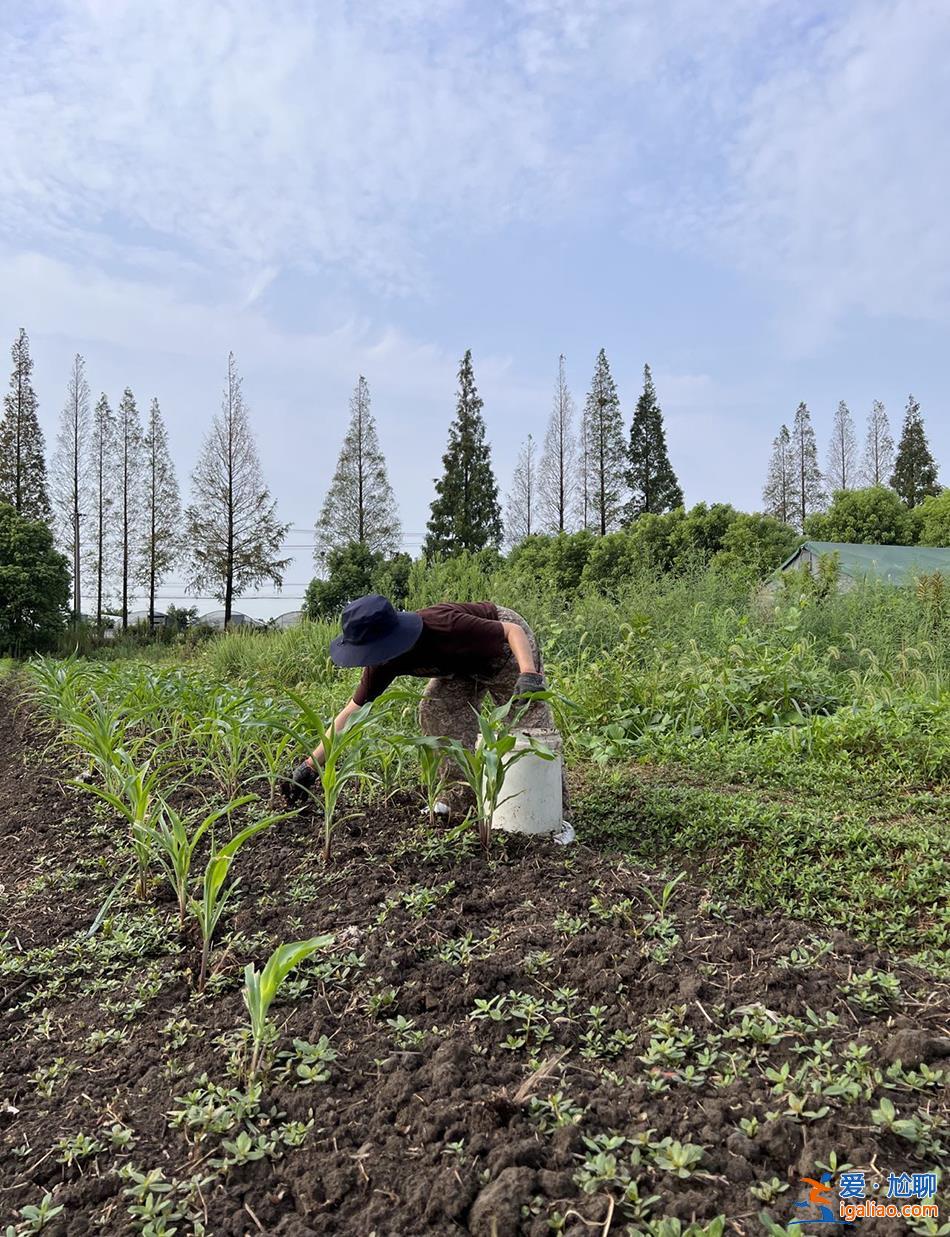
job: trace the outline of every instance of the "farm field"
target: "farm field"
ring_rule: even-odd
[[[803,1177],[860,1173],[886,1197],[889,1176],[947,1171],[950,1055],[950,703],[941,630],[911,628],[917,613],[905,598],[806,599],[764,616],[655,594],[610,613],[606,606],[539,621],[567,743],[577,845],[494,837],[487,857],[471,824],[429,823],[408,694],[398,694],[340,757],[330,801],[330,862],[324,805],[287,815],[275,792],[299,742],[348,690],[328,669],[321,625],[267,637],[227,637],[183,658],[45,661],[0,677],[0,775],[2,1215],[10,1233],[66,1234],[509,1235],[796,1233]],[[284,942],[311,942],[253,1028],[241,990]],[[862,1219],[867,1233],[945,1233],[934,1219]]]

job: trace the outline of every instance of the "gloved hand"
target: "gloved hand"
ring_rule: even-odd
[[[528,672],[519,674],[513,692],[513,699],[521,699],[527,694],[546,690],[545,678],[541,673]]]
[[[310,797],[309,792],[316,783],[318,775],[306,758],[292,772],[289,778],[285,779],[282,785],[284,797],[289,804],[304,803]]]

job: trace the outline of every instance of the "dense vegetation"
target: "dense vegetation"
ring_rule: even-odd
[[[80,1218],[100,1234],[257,1232],[362,1234],[384,1214],[399,1231],[577,1237],[598,1225],[629,1237],[719,1237],[729,1215],[755,1216],[763,1232],[786,1232],[805,1133],[820,1166],[932,1172],[947,1164],[944,1041],[936,1036],[950,980],[950,818],[950,603],[939,582],[838,592],[832,576],[791,575],[768,597],[717,542],[705,567],[675,549],[684,517],[672,515],[657,541],[671,569],[591,581],[584,573],[611,537],[529,542],[505,563],[483,552],[406,571],[407,602],[490,595],[523,611],[540,634],[567,752],[578,846],[496,840],[483,852],[473,821],[435,822],[443,749],[419,740],[414,719],[419,684],[401,684],[335,740],[324,726],[354,686],[327,658],[336,621],[104,655],[33,663],[19,708],[45,726],[46,753],[27,747],[13,723],[0,774],[11,847],[8,912],[0,965],[11,1028],[30,1027],[7,1046],[6,1076],[16,1111],[7,1190],[16,1232],[70,1233]],[[287,818],[276,794],[287,767],[321,737],[329,744],[313,817]],[[486,751],[505,761],[504,718],[485,716],[486,747],[469,772],[483,789]],[[109,1051],[109,1071],[84,1068]],[[909,1231],[939,1233],[931,1218]]]
[[[588,825],[608,843],[620,841],[656,858],[672,852],[710,861],[734,895],[799,914],[865,926],[876,938],[914,949],[935,949],[934,964],[944,966],[949,922],[938,892],[946,878],[946,813],[940,790],[950,776],[950,595],[932,581],[919,589],[872,586],[843,594],[797,572],[769,599],[750,589],[746,573],[713,568],[656,576],[641,574],[613,597],[594,591],[571,595],[569,607],[557,585],[557,557],[544,586],[530,544],[503,567],[476,555],[408,572],[405,601],[414,608],[450,596],[466,600],[490,596],[523,612],[541,633],[549,676],[564,700],[558,708]],[[218,682],[251,684],[268,698],[292,688],[329,715],[344,702],[355,676],[331,667],[326,648],[338,627],[330,620],[264,636],[237,632],[196,648],[185,672]],[[624,804],[636,789],[636,809],[628,823]],[[833,846],[826,831],[829,814],[839,823]],[[842,885],[840,865],[847,851],[848,880]],[[590,539],[598,550],[611,541]]]

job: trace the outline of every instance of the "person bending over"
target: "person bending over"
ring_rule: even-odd
[[[374,593],[349,603],[342,612],[342,634],[330,643],[330,658],[338,667],[363,667],[363,672],[352,698],[334,719],[333,726],[339,731],[358,708],[378,698],[401,674],[429,679],[419,709],[420,728],[426,736],[453,738],[474,749],[479,731],[477,713],[487,692],[496,705],[545,688],[541,655],[536,638],[525,620],[514,611],[488,601],[469,603],[443,603],[410,612],[398,612],[386,598]],[[317,780],[315,764],[323,761],[322,744],[293,771],[288,792],[291,799],[302,799]],[[519,729],[554,731],[553,715],[547,701],[533,701],[519,720]]]

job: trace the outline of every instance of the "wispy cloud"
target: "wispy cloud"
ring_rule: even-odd
[[[808,298],[806,320],[828,322],[850,309],[944,318],[948,309],[943,212],[950,181],[944,137],[950,105],[944,70],[950,48],[950,8],[923,0],[848,0],[832,9],[820,0],[671,1],[665,5],[625,0],[501,0],[471,7],[458,0],[273,5],[261,0],[146,5],[115,0],[48,0],[40,9],[19,9],[1,33],[0,227],[8,237],[67,256],[78,249],[130,267],[157,256],[240,278],[252,299],[280,268],[341,268],[377,293],[423,291],[431,275],[426,258],[434,239],[502,229],[512,221],[571,217],[700,254]]]

